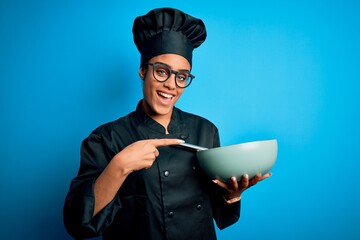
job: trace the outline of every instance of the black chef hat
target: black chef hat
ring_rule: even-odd
[[[154,56],[169,53],[177,54],[185,57],[189,62],[191,66],[192,63],[192,51],[203,43],[207,37],[205,26],[202,20],[193,17],[179,10],[171,8],[161,8],[152,10],[145,15],[137,17],[134,21],[133,28],[132,30],[135,44],[141,55],[141,66]]]

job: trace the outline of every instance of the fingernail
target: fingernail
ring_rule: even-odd
[[[180,140],[179,138],[178,143],[181,144],[186,142],[184,140]]]
[[[212,180],[216,185],[218,182],[218,180]]]

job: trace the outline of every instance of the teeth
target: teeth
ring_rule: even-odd
[[[158,92],[158,94],[166,98],[170,98],[169,99],[173,97],[173,95],[161,92]]]

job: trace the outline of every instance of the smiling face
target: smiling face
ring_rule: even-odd
[[[153,66],[148,66],[145,68],[141,68],[139,72],[140,76],[144,81],[143,88],[143,110],[151,117],[155,120],[159,122],[169,122],[171,118],[173,108],[175,104],[183,93],[184,88],[180,88],[176,86],[175,79],[175,75],[171,74],[170,78],[164,82],[159,82],[154,78],[153,73]],[[164,54],[153,57],[147,63],[163,63],[169,66],[172,70],[176,71],[183,70],[190,70],[190,65],[188,61],[183,57],[179,55],[175,54]]]

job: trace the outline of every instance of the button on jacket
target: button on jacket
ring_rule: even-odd
[[[120,188],[115,198],[93,218],[94,198],[93,188],[94,182],[114,156],[128,145],[136,141],[145,139],[176,138],[183,139],[187,142],[211,148],[220,146],[217,128],[209,121],[198,116],[184,112],[174,107],[172,117],[168,128],[169,134],[165,133],[164,127],[146,115],[142,110],[140,101],[135,111],[113,122],[102,125],[90,134],[83,142],[81,148],[81,163],[78,175],[71,183],[64,207],[64,220],[67,230],[73,237],[78,239],[103,235],[103,239],[127,239],[131,240],[144,239],[165,240],[198,239],[211,240],[216,238],[213,219],[221,230],[234,223],[238,220],[240,212],[240,202],[225,206],[222,196],[222,190],[213,183],[210,178],[204,175],[197,163],[196,155],[192,152],[172,146],[158,147],[160,153],[151,168],[137,171],[130,174]]]

